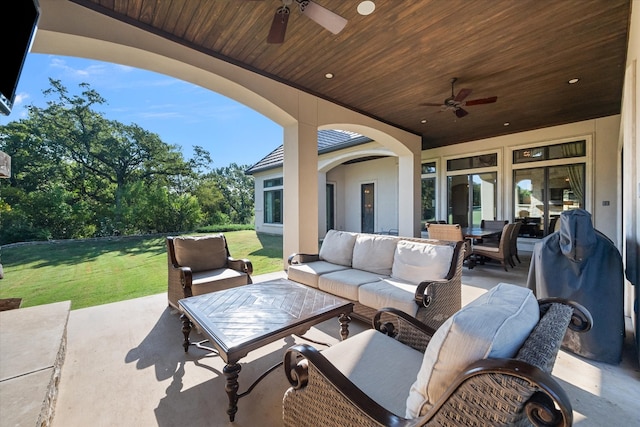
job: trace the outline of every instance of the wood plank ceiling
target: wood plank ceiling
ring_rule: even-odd
[[[315,0],[318,4],[346,18],[348,22],[343,31],[335,35],[300,13],[295,2],[292,6],[284,44],[267,44],[266,39],[276,9],[283,4],[280,0],[71,0],[89,8],[334,102],[421,136],[424,149],[612,115],[620,112],[631,7],[630,0],[377,0],[375,12],[363,17],[356,10],[359,0]],[[463,107],[470,114],[459,119],[453,111],[420,104],[441,103],[452,94],[450,80],[456,76],[455,94],[464,87],[474,90],[467,100],[497,96],[497,103]],[[567,84],[572,77],[581,79],[577,84]],[[334,73],[334,79],[325,78],[326,73]]]

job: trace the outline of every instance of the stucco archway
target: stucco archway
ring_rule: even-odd
[[[116,20],[65,0],[40,0],[41,16],[32,48],[33,52],[83,57],[127,65],[168,75],[207,88],[244,104],[284,127],[285,218],[284,253],[317,249],[318,190],[317,185],[317,130],[326,126],[333,126],[369,135],[398,154],[403,172],[400,180],[402,188],[407,189],[407,196],[403,198],[403,215],[400,232],[407,235],[417,235],[419,231],[419,189],[420,137],[390,126],[244,69]]]

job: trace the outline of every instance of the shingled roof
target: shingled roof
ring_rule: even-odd
[[[339,130],[320,130],[318,133],[318,154],[322,154],[361,144],[367,143],[373,140],[357,133]],[[262,171],[282,167],[284,159],[284,154],[283,145],[281,145],[244,172],[249,175]]]

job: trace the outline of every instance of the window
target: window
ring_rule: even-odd
[[[520,164],[525,168],[516,168],[513,173],[514,211],[515,220],[522,223],[520,231],[520,236],[540,238],[554,232],[556,223],[561,213],[566,210],[585,207],[586,166],[583,159],[586,155],[586,140],[581,140],[564,143],[514,150],[513,155],[513,166]],[[566,164],[558,164],[558,160],[566,159]],[[527,166],[537,166],[532,168]]]
[[[584,193],[585,181],[585,163],[514,170],[514,195],[516,220],[523,223],[520,230],[520,235],[530,237],[543,237],[555,231],[555,225],[561,213],[566,210],[584,207],[585,203]]]
[[[421,217],[423,228],[426,222],[436,220],[436,162],[428,162],[422,164],[421,187]]]
[[[273,187],[282,186],[283,184],[283,178],[276,178],[272,179],[269,179],[265,180],[263,184],[264,188],[269,188]]]
[[[551,145],[547,146],[530,148],[515,150],[513,153],[513,163],[517,164],[535,162],[558,159],[577,157],[581,157],[586,155],[586,141],[580,141]]]
[[[327,231],[335,228],[335,183],[326,183],[326,227]]]
[[[474,227],[480,227],[482,220],[495,220],[497,209],[497,172],[487,172],[485,173],[450,176],[448,178],[448,216],[447,221],[452,224],[459,224],[463,227],[471,226]]]
[[[497,167],[497,153],[492,153],[490,154],[480,155],[463,158],[452,159],[447,161],[447,171],[456,171],[468,169],[472,169],[490,167]]]
[[[463,227],[479,227],[482,220],[495,220],[497,213],[497,175],[498,153],[489,153],[470,157],[451,159],[447,161],[447,170],[448,174],[447,181],[447,222],[453,224],[459,224]],[[480,169],[475,173],[464,173],[457,175],[449,172],[468,171],[474,169]]]
[[[281,178],[267,179],[263,181],[263,187],[268,190],[264,190],[264,224],[282,224],[282,207],[283,191],[282,187],[284,178],[280,177]]]

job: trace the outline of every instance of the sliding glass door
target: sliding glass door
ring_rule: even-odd
[[[566,210],[585,207],[585,163],[514,170],[514,197],[515,205],[514,210],[517,220],[523,223],[520,234],[529,237],[542,237],[552,233],[555,229],[556,223],[561,213]]]
[[[483,219],[488,220],[493,220],[496,218],[497,206],[497,172],[486,172],[482,173],[450,176],[448,178],[448,222],[452,224],[459,224],[463,227],[473,226],[474,227],[479,227]]]

